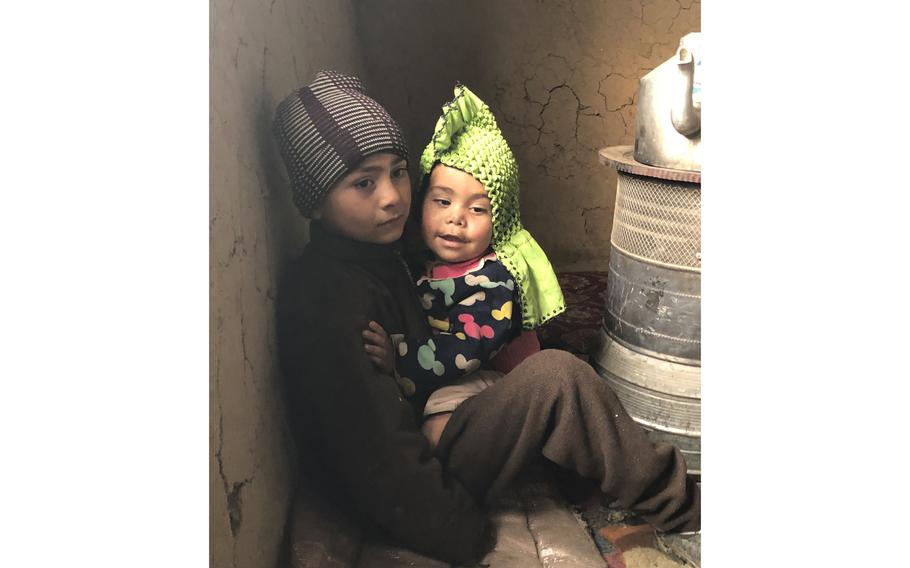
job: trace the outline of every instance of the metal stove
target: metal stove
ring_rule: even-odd
[[[632,418],[647,430],[654,441],[667,441],[683,450],[690,472],[701,475],[700,422],[701,303],[700,298],[701,255],[700,226],[701,179],[700,142],[701,84],[699,74],[701,60],[700,33],[691,33],[681,39],[676,55],[640,79],[635,145],[604,148],[598,153],[602,164],[616,168],[618,177],[608,276],[608,297],[601,332],[601,344],[591,361],[601,376],[608,380]]]

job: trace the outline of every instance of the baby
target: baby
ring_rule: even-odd
[[[416,282],[417,292],[435,336],[425,341],[399,336],[389,337],[379,324],[373,321],[363,333],[367,353],[379,369],[395,377],[406,396],[428,397],[423,413],[430,423],[438,415],[450,413],[463,401],[476,394],[540,348],[534,329],[566,309],[555,274],[545,254],[519,220],[518,166],[487,105],[463,85],[456,86],[454,100],[446,105],[420,161],[423,177],[419,217],[423,241],[434,256]]]

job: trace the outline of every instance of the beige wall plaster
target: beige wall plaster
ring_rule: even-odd
[[[555,0],[551,1],[511,0],[362,0],[357,3],[359,34],[363,41],[366,64],[374,81],[375,94],[401,123],[416,156],[428,140],[443,103],[450,99],[455,79],[464,82],[491,106],[519,162],[522,182],[522,212],[525,225],[534,234],[558,268],[606,269],[615,196],[616,172],[598,164],[596,152],[601,147],[633,143],[635,107],[639,78],[674,54],[681,36],[700,29],[700,2],[691,0]]]
[[[283,263],[298,255],[307,237],[306,224],[290,203],[285,175],[271,140],[270,125],[276,104],[293,89],[308,83],[320,68],[328,67],[363,75],[360,47],[354,32],[354,12],[350,1],[330,0],[216,0],[210,3],[210,546],[211,567],[259,568],[275,566],[295,478],[291,444],[285,420],[274,326],[274,303]]]

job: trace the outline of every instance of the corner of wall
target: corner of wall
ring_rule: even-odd
[[[308,238],[308,227],[291,202],[285,175],[271,137],[271,120],[277,103],[294,89],[309,82],[317,70],[328,67],[359,74],[363,68],[352,0],[312,0],[301,3],[288,0],[257,0],[241,3],[225,0],[211,0],[210,11],[210,566],[258,568],[277,564],[285,532],[286,518],[297,478],[295,453],[286,418],[283,381],[278,364],[274,306],[285,265],[299,254]]]

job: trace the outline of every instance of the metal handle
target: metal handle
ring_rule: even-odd
[[[700,104],[696,105],[693,99],[693,88],[696,62],[691,51],[685,45],[680,45],[677,54],[677,61],[679,72],[678,86],[671,109],[671,120],[674,127],[679,133],[687,137],[691,137],[700,132]]]

